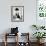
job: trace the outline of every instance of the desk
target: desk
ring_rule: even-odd
[[[16,39],[17,37],[17,42],[15,43],[16,45],[14,46],[19,46],[20,44],[20,46],[24,44],[27,46],[30,46],[29,37],[29,33],[21,33],[21,36],[24,36],[22,37],[26,36],[27,42],[24,41],[24,42],[19,43],[18,40],[18,34],[19,33],[15,34],[6,33],[5,36],[5,46],[9,45],[8,44],[7,40],[8,36],[7,38],[8,35],[10,39],[10,36],[17,36]]]

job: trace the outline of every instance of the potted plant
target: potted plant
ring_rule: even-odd
[[[45,34],[46,34],[45,32],[36,32],[33,34],[37,39],[38,43],[40,43],[40,41],[42,38],[46,38],[43,36],[46,36]]]

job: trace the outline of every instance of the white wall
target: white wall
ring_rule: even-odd
[[[14,27],[18,26],[21,30],[18,31],[25,32],[23,31],[27,32],[31,31],[29,30],[29,26],[32,24],[36,24],[36,0],[35,1],[33,0],[26,0],[28,1],[24,0],[6,0],[8,1],[4,0],[5,1],[1,0],[0,3],[0,33],[1,33],[5,30],[3,29]],[[11,6],[24,6],[24,22],[11,22]]]
[[[36,24],[36,0],[0,0],[0,34],[1,34],[7,30],[7,29],[13,27],[17,27],[15,26],[19,27],[19,31],[22,32],[30,32],[31,36],[32,35],[32,31],[33,32],[31,28],[29,27],[33,24]],[[11,6],[24,6],[24,22],[11,22]],[[8,31],[9,31],[9,30],[8,29]]]

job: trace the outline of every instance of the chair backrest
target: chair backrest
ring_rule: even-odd
[[[19,33],[18,32],[18,27],[14,28],[11,28],[11,34]]]
[[[22,42],[28,42],[29,40],[29,33],[21,33],[21,35],[19,37],[19,41]]]

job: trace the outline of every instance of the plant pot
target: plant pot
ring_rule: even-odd
[[[40,43],[40,39],[37,39],[37,43]]]
[[[45,39],[39,39],[36,41],[40,44],[43,43]]]
[[[44,43],[44,40],[46,39],[40,39],[40,43]]]

